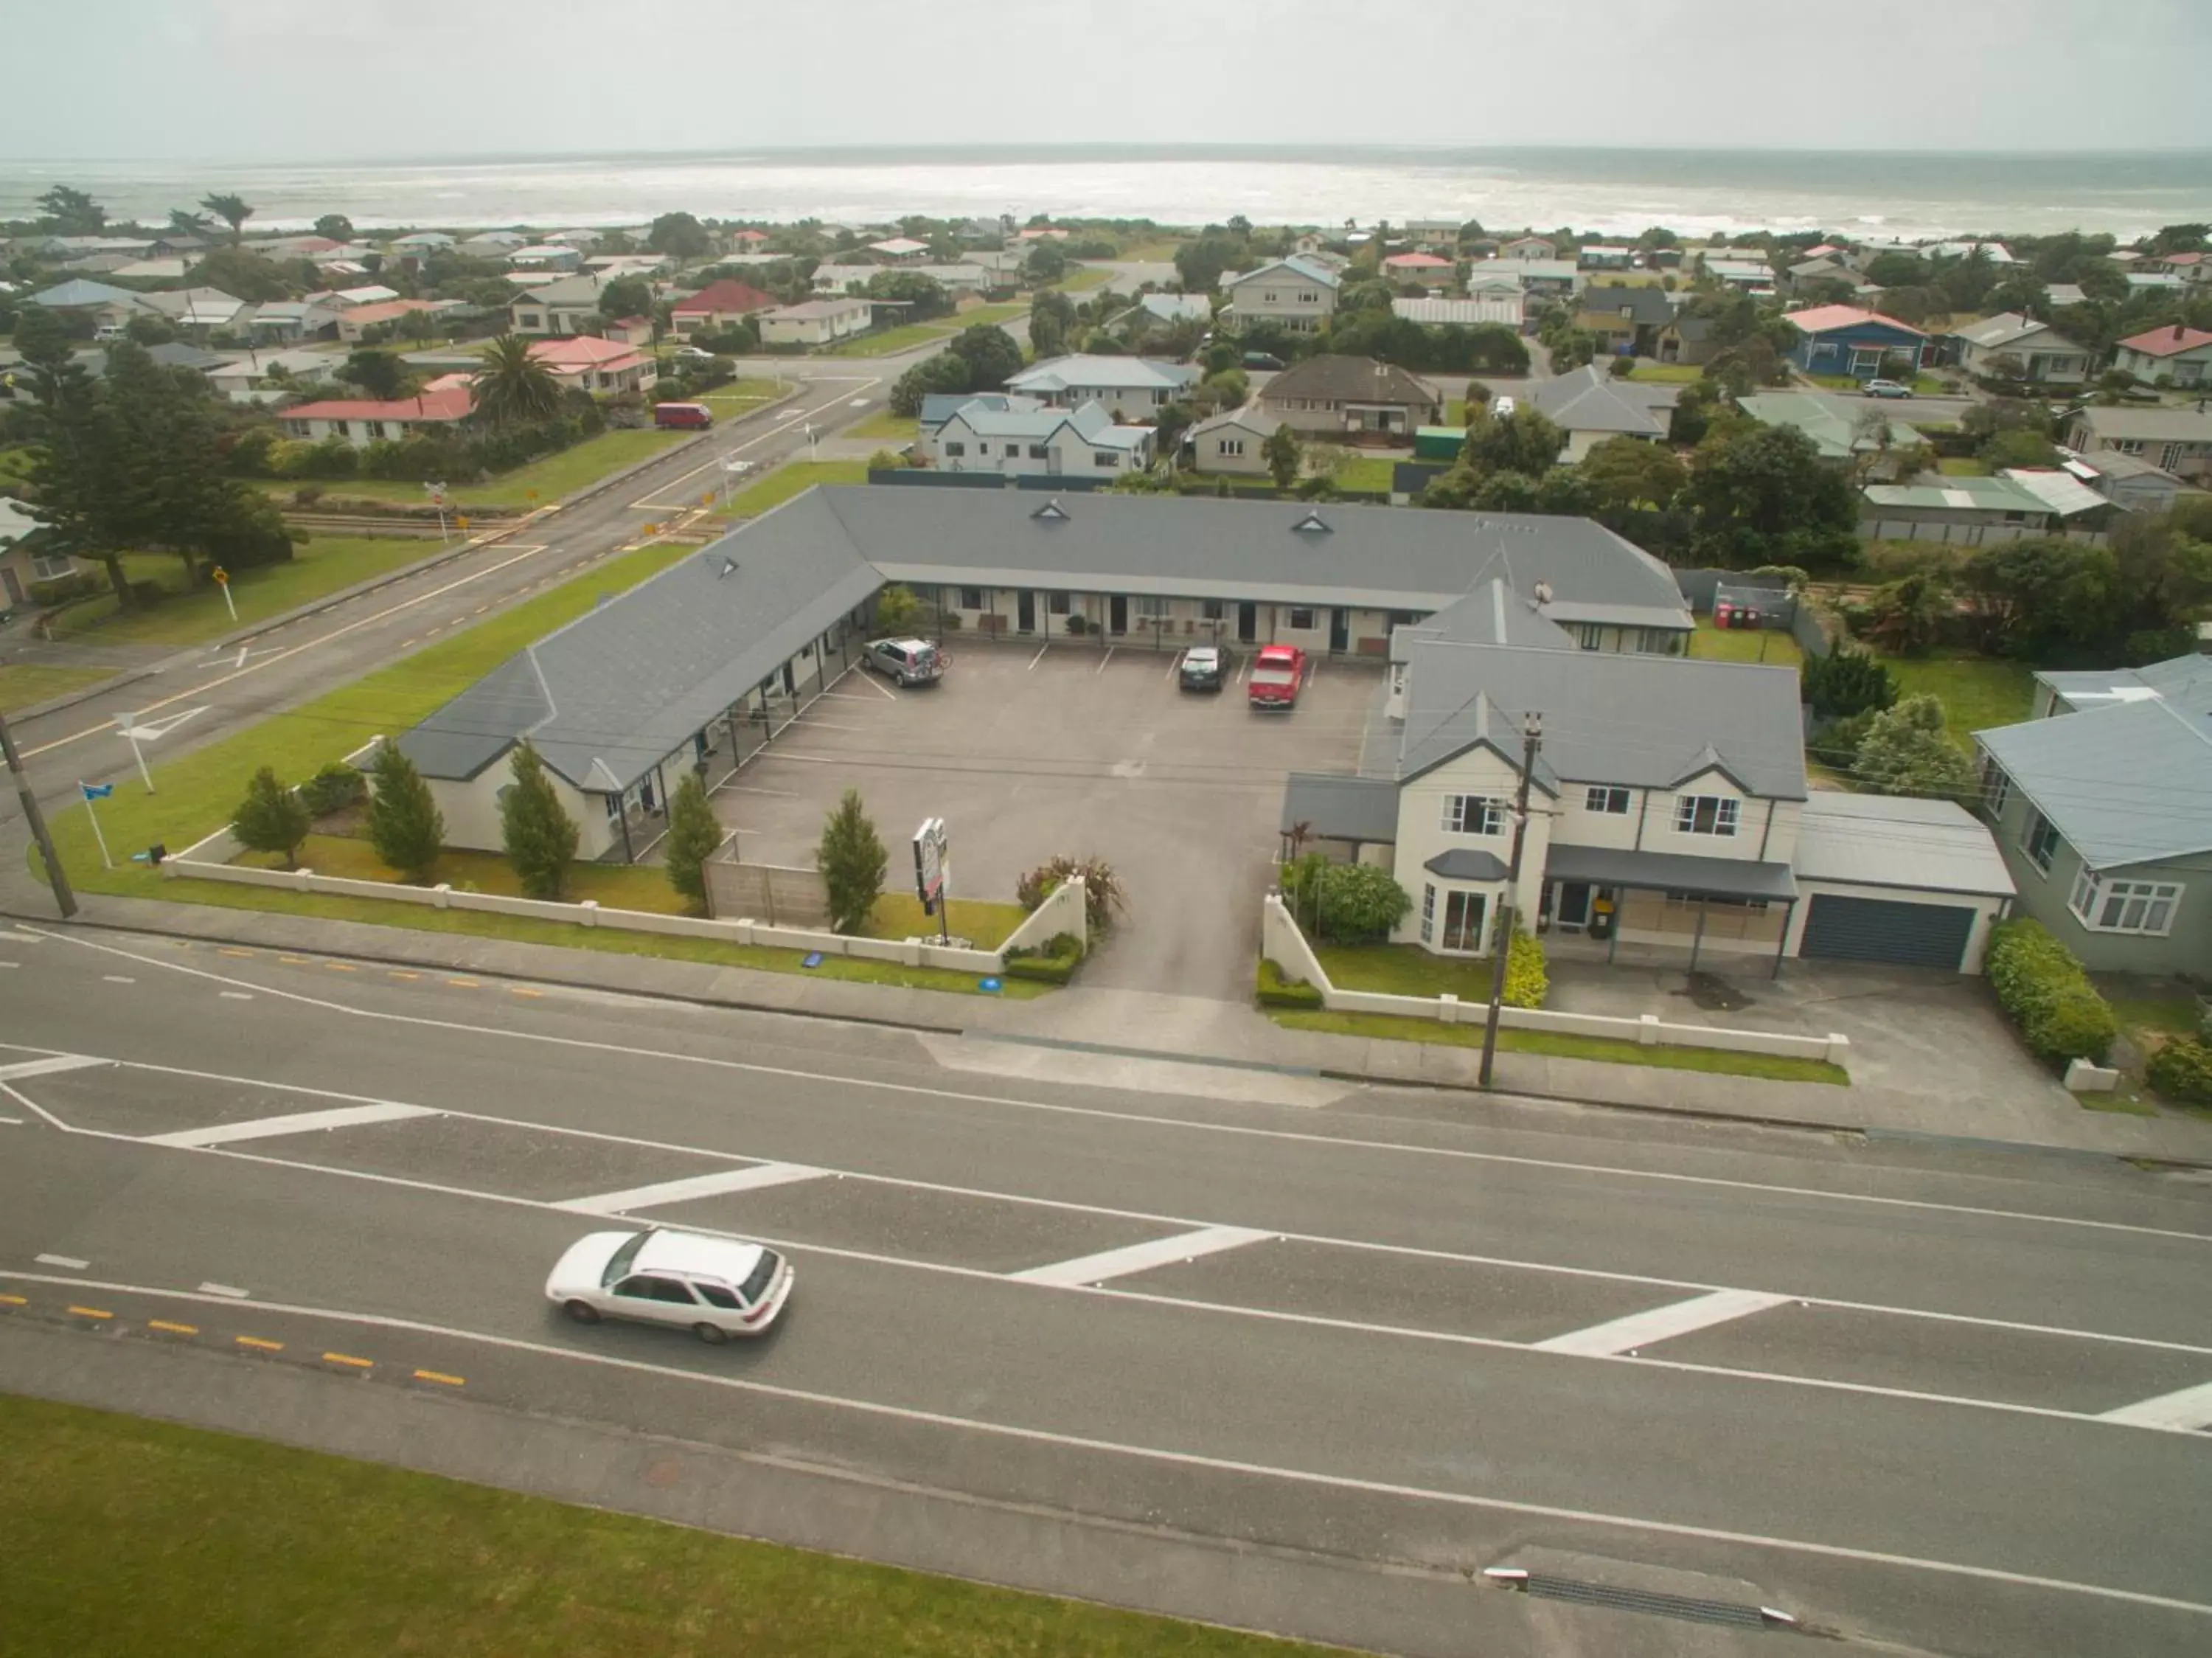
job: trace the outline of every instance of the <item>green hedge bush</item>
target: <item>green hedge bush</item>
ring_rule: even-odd
[[[331,762],[297,787],[297,792],[313,816],[320,817],[354,804],[366,796],[366,778],[360,771],[343,762]]]
[[[2145,1070],[2150,1085],[2168,1100],[2212,1105],[2212,1044],[2187,1039],[2168,1041],[2151,1058]]]
[[[1261,1006],[1296,1009],[1319,1009],[1323,1005],[1321,989],[1304,980],[1286,980],[1275,963],[1264,958],[1259,962],[1256,975],[1256,997]]]
[[[2032,1051],[2055,1065],[2079,1057],[2103,1064],[2118,1033],[2118,1021],[2110,1006],[2094,988],[2081,961],[2040,923],[2024,917],[2001,923],[1993,930],[1984,971],[2002,1007],[2015,1023]]]
[[[1547,962],[1542,942],[1528,932],[1516,928],[1511,942],[1503,996],[1504,1005],[1522,1009],[1541,1009],[1548,993]]]
[[[1085,956],[1082,943],[1072,934],[1063,933],[1054,936],[1041,951],[1020,948],[1006,953],[1004,971],[1006,976],[1060,984],[1068,983]]]

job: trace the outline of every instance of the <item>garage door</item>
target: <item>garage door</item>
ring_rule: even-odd
[[[1978,913],[1972,907],[1827,894],[1812,895],[1800,953],[1804,956],[1958,968]]]

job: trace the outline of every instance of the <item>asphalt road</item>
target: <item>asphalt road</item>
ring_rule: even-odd
[[[1136,1527],[1381,1580],[1590,1557],[1698,1593],[1718,1582],[1844,1636],[1966,1653],[2201,1652],[2212,1635],[2200,1526],[2212,1484],[2212,1192],[2143,1170],[1935,1145],[1882,1145],[1362,1090],[1322,1108],[1115,1090],[1077,1053],[1054,1082],[973,1066],[957,1039],[50,929],[1,934],[0,1282],[9,1320],[118,1336],[181,1325],[193,1350],[276,1341],[349,1387],[329,1351],[457,1378],[483,1409],[641,1430],[1096,1527]],[[757,1345],[709,1349],[676,1332],[568,1326],[539,1296],[544,1272],[566,1241],[614,1213],[768,1238],[792,1253],[800,1279],[788,1325]],[[1477,1649],[1449,1621],[1314,1632],[1428,1653]],[[1078,1579],[1058,1586],[1142,1604],[1182,1605],[1162,1587]],[[998,1558],[954,1524],[941,1540],[972,1576],[1005,1575]]]

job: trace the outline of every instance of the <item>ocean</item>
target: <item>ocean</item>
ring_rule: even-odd
[[[1241,214],[1255,223],[1340,224],[1347,220],[1479,220],[1486,227],[1577,229],[1629,235],[1656,223],[1693,238],[1762,229],[1918,237],[2085,229],[2130,238],[2167,223],[2212,220],[2212,151],[2034,154],[1646,149],[1085,145],[1061,147],[878,148],[282,164],[0,161],[0,220],[34,216],[33,197],[56,181],[88,191],[116,216],[154,223],[211,192],[237,192],[256,205],[255,229],[298,229],[337,210],[362,228],[630,225],[679,208],[702,217],[880,222],[903,215],[1147,218],[1165,225],[1198,225]]]

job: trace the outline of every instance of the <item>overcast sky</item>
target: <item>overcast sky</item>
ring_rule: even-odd
[[[820,0],[795,3],[693,0],[635,8],[604,0],[110,0],[78,3],[8,6],[0,156],[289,162],[910,143],[1224,142],[1871,149],[2070,149],[2212,147],[2212,0],[1090,0],[1083,5],[1015,5],[1002,0]]]

